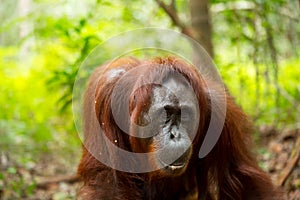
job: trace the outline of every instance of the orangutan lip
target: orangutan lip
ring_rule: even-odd
[[[171,164],[170,164],[166,167],[172,170],[175,170],[182,169],[186,164],[187,163],[182,161],[184,160],[179,161],[181,162],[176,162],[176,161]]]
[[[161,163],[161,164],[165,165],[165,168],[168,169],[175,170],[182,169],[185,165],[187,163],[173,163],[168,165],[159,159],[159,160]]]
[[[172,170],[175,170],[183,168],[185,165],[185,163],[181,164],[183,165],[172,165],[166,166]]]

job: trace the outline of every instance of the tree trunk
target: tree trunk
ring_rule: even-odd
[[[206,50],[211,57],[213,57],[212,33],[212,28],[210,19],[209,8],[209,1],[207,0],[190,0],[190,4],[191,20],[193,29],[193,33],[194,37]]]
[[[24,21],[21,22],[19,26],[20,28],[19,37],[22,39],[26,38],[30,33],[32,29],[32,25],[30,21],[28,20],[27,15],[29,14],[30,10],[31,0],[19,0],[18,8],[19,10],[19,16],[22,17],[26,18]],[[29,52],[30,46],[30,45],[33,41],[33,39],[32,38],[25,40],[25,43],[21,46],[19,55],[20,57],[20,59],[24,59]]]

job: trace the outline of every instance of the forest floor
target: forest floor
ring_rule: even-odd
[[[72,164],[69,166],[56,162],[58,155],[47,156],[47,159],[41,161],[35,164],[33,168],[29,170],[25,167],[14,164],[14,161],[8,159],[10,156],[2,152],[0,162],[0,200],[22,199],[29,200],[55,200],[76,199],[76,193],[82,184],[75,175],[76,169],[76,165]],[[262,149],[258,156],[261,166],[265,171],[269,172],[275,184],[281,186],[287,194],[289,200],[300,200],[300,130],[289,130],[277,131],[271,127],[264,126],[259,129],[261,134],[260,139],[259,149]],[[79,155],[77,159],[72,160],[77,162],[80,157]]]
[[[272,127],[266,127],[260,127],[261,138],[260,145],[261,147],[265,147],[267,153],[259,154],[258,159],[262,165],[265,171],[269,172],[273,181],[276,185],[281,186],[287,194],[288,200],[300,200],[300,129],[288,129],[281,131],[277,131]]]

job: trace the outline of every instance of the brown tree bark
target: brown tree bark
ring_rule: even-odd
[[[212,28],[210,15],[209,10],[209,1],[207,0],[190,0],[190,2],[191,24],[193,29],[193,36],[206,50],[209,54],[209,55],[213,57],[212,33]]]
[[[179,16],[176,9],[175,0],[171,0],[170,4],[166,4],[163,0],[155,0],[158,4],[166,13],[170,18],[174,25],[180,28],[182,33],[187,35],[191,37],[200,43],[212,58],[213,56],[212,33],[212,26],[210,21],[209,6],[209,0],[190,0],[190,8],[191,20],[191,24],[187,24],[182,21]]]

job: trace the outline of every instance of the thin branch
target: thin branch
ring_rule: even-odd
[[[218,13],[226,11],[237,10],[247,10],[251,11],[255,9],[255,3],[247,1],[236,1],[236,2],[218,3],[214,5],[211,6],[211,11],[214,13]]]
[[[295,144],[295,146],[292,153],[292,157],[286,166],[283,170],[283,172],[281,176],[279,177],[278,181],[278,185],[283,186],[285,182],[288,178],[292,172],[295,168],[297,164],[299,159],[300,159],[300,148],[299,150],[300,142],[300,136],[298,136],[298,138]]]
[[[79,182],[80,180],[78,176],[76,175],[63,175],[65,176],[52,177],[47,178],[47,180],[43,181],[38,181],[37,184],[37,188],[43,189],[47,189],[48,187],[49,186],[53,184],[57,184],[61,182],[64,182],[72,184],[72,183]]]
[[[257,6],[255,3],[248,1],[229,1],[231,2],[221,3],[217,3],[212,5],[210,9],[211,12],[215,14],[217,14],[228,11],[251,11],[251,12],[256,9],[257,9],[258,4]],[[284,7],[279,9],[279,14],[288,18],[295,21],[299,21],[299,18],[297,13],[293,13],[292,11],[287,8]]]
[[[184,24],[180,19],[177,12],[176,7],[175,0],[172,0],[170,4],[169,5],[165,4],[162,0],[155,0],[159,6],[160,7],[161,7],[170,18],[173,24],[174,25],[180,28],[182,33],[190,37],[195,39],[195,34],[193,28]]]
[[[171,0],[170,7],[174,10],[176,10],[176,5],[175,0]]]
[[[275,83],[275,85],[274,83],[275,87],[281,96],[287,100],[297,111],[298,112],[300,113],[299,104],[286,90],[279,86],[279,84]]]
[[[166,13],[171,19],[172,23],[176,26],[177,26],[182,29],[182,30],[186,28],[186,27],[182,21],[180,19],[177,13],[175,6],[175,0],[172,0],[170,4],[170,5],[165,4],[162,0],[155,0],[157,3]]]

